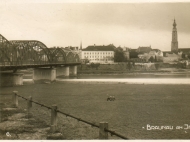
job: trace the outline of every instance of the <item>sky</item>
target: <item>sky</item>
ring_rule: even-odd
[[[178,48],[190,48],[190,1],[168,2],[146,2],[146,1],[130,3],[121,1],[122,2],[111,1],[86,3],[88,2],[67,2],[58,1],[56,2],[51,1],[47,3],[46,1],[30,2],[20,2],[6,1],[0,0],[0,34],[9,40],[37,40],[43,42],[47,47],[60,46],[58,47],[75,46],[79,46],[82,41],[82,47],[85,48],[90,45],[104,45],[113,44],[116,46],[127,47],[135,49],[141,46],[151,46],[152,49],[159,49],[163,51],[171,51],[171,44],[173,23],[174,17],[177,23],[178,39]]]

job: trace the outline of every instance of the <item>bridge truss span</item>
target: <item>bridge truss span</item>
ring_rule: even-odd
[[[80,64],[80,60],[78,55],[77,55],[72,52],[68,52],[62,48],[48,48],[45,44],[40,41],[34,40],[11,40],[9,41],[4,37],[0,34],[0,67],[5,66],[3,67],[10,66],[20,66],[18,67],[27,66],[35,66],[33,65],[40,66],[44,66],[61,65],[76,64]]]

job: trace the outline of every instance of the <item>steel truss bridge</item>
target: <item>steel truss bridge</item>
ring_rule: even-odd
[[[6,70],[15,70],[25,68],[47,67],[50,67],[63,65],[67,66],[72,65],[78,65],[80,64],[80,60],[79,55],[73,52],[66,50],[63,48],[47,48],[47,46],[43,43],[39,41],[35,40],[8,40],[3,36],[0,33],[0,69],[1,71]]]

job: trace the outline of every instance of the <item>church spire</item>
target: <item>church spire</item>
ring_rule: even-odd
[[[81,40],[80,46],[80,50],[82,50],[82,42]]]
[[[176,28],[177,25],[175,21],[175,17],[174,19],[173,28]]]

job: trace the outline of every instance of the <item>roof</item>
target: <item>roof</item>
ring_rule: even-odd
[[[162,50],[156,49],[152,49],[152,51],[156,51],[157,52]]]
[[[99,46],[93,45],[94,46],[89,46],[81,51],[113,51],[117,48],[115,46],[111,45],[104,46],[103,44],[103,46]]]
[[[181,51],[185,53],[190,53],[190,48],[179,48],[178,51]]]
[[[163,56],[166,57],[166,54],[172,54],[172,52],[170,51],[163,51]]]
[[[131,49],[128,51],[133,52],[137,52],[137,49]]]
[[[146,47],[142,47],[138,46],[140,47],[136,50],[139,52],[144,52],[142,53],[147,52],[148,52],[152,50],[151,46]]]

